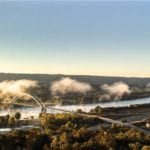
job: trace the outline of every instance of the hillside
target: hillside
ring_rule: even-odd
[[[6,73],[0,73],[0,81],[9,80],[14,80],[25,79],[36,80],[40,82],[52,83],[50,82],[57,80],[58,80],[64,77],[69,77],[73,79],[75,79],[79,81],[90,83],[92,85],[99,84],[111,84],[118,81],[122,81],[128,84],[128,85],[143,86],[149,83],[150,82],[150,78],[144,78],[126,77],[115,77],[97,76],[79,75],[70,75],[52,74],[24,74]]]

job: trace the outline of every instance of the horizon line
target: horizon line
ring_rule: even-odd
[[[114,78],[112,77],[117,78],[150,78],[150,76],[138,76],[130,75],[132,76],[128,75],[130,76],[122,75],[103,75],[89,74],[70,74],[56,73],[36,73],[32,72],[34,73],[30,73],[24,72],[26,73],[21,72],[23,73],[19,72],[0,72],[0,74],[17,74],[24,75],[22,74],[29,75],[53,75],[68,76],[89,76],[93,77],[91,76],[95,77],[93,76],[98,77],[110,77]]]

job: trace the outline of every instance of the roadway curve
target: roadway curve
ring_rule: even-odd
[[[54,110],[60,111],[68,113],[72,113],[78,115],[88,117],[98,118],[103,121],[111,124],[115,124],[119,125],[124,126],[138,130],[146,134],[150,134],[150,132],[146,130],[139,128],[134,125],[130,123],[123,123],[122,121],[114,120],[109,118],[101,117],[97,115],[92,115],[80,113],[75,112],[61,109],[55,108],[51,108]]]
[[[78,115],[88,117],[92,117],[96,118],[94,117],[101,119],[99,120],[103,120],[105,122],[112,124],[117,124],[123,126],[130,127],[128,128],[133,128],[147,134],[150,134],[150,132],[147,131],[143,129],[139,128],[134,125],[130,123],[124,123],[120,121],[114,120],[109,118],[101,117],[97,115],[92,115],[80,113],[75,112],[61,109],[56,108],[52,107],[48,109],[50,109],[56,111],[54,110],[59,111],[60,111],[68,113],[72,113]],[[36,101],[39,106],[43,108],[47,109],[43,102],[38,98],[26,93],[22,93],[22,94],[17,96],[12,99],[11,104],[13,104],[13,101],[15,103],[17,99],[24,95],[31,97],[34,101]],[[32,105],[31,107],[33,107]]]

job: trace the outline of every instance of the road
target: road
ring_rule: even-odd
[[[150,134],[150,132],[146,130],[142,129],[138,127],[137,127],[131,123],[124,123],[121,121],[115,120],[108,118],[96,115],[91,115],[82,113],[72,112],[74,111],[65,110],[57,108],[52,107],[50,108],[46,108],[54,111],[59,111],[67,113],[70,113],[86,117],[99,118],[101,120],[110,124],[115,124],[119,125],[124,126],[138,130],[146,134]],[[25,104],[13,103],[17,105],[29,106],[31,105],[25,105],[27,104],[23,105]],[[34,105],[30,106],[33,107],[33,106]]]
[[[61,111],[69,113],[71,113],[82,116],[86,117],[90,117],[99,118],[101,120],[110,124],[115,124],[119,125],[124,126],[138,130],[146,134],[150,134],[150,132],[141,128],[137,127],[134,125],[130,123],[124,123],[121,121],[115,120],[108,118],[103,117],[96,115],[92,115],[80,113],[70,111],[66,110],[59,109],[55,108],[51,108],[54,110]]]

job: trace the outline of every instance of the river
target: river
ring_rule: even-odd
[[[104,108],[113,107],[129,107],[130,105],[145,104],[150,104],[150,96],[149,98],[145,98],[133,100],[127,100],[119,101],[115,101],[103,103],[86,104],[78,105],[58,105],[54,106],[54,108],[58,108],[66,110],[75,111],[78,109],[82,109],[82,110],[87,112],[88,111],[91,109],[95,108],[96,106],[100,106]]]
[[[150,97],[148,98],[142,98],[144,99],[131,100],[117,101],[102,103],[85,104],[79,105],[57,105],[52,107],[54,108],[61,109],[71,111],[76,111],[77,109],[81,109],[86,112],[87,112],[91,109],[95,108],[96,106],[100,106],[104,108],[111,107],[123,107],[132,105],[141,104],[150,104]],[[22,118],[27,118],[31,116],[33,116],[37,117],[39,114],[41,110],[40,108],[24,108],[22,109],[13,109],[12,111],[12,109],[5,111],[7,110],[1,110],[0,112],[0,116],[8,114],[10,114],[14,113],[18,111],[21,112],[22,116]],[[54,111],[49,108],[46,110],[50,113],[57,113],[60,111]]]

